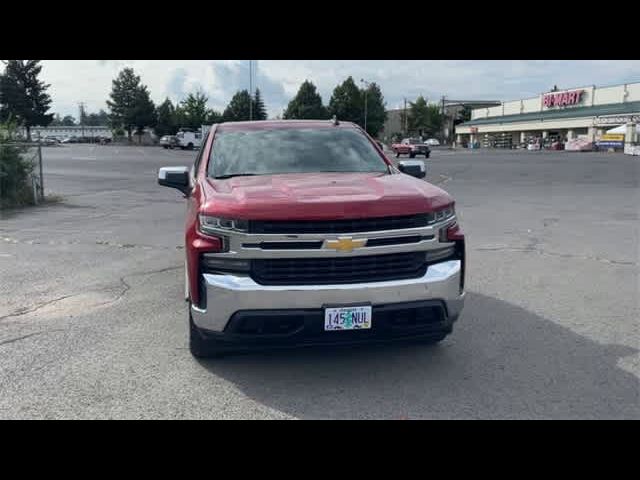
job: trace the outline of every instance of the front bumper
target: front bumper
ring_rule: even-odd
[[[228,334],[230,321],[236,314],[241,315],[254,311],[300,311],[321,313],[326,305],[334,306],[358,304],[370,304],[374,306],[373,323],[375,329],[376,317],[376,307],[407,304],[418,302],[433,301],[442,306],[441,330],[450,330],[450,326],[458,317],[463,307],[465,293],[461,291],[462,260],[451,260],[429,266],[426,273],[421,278],[393,281],[335,285],[267,286],[258,284],[249,277],[217,274],[203,274],[204,292],[206,296],[206,310],[192,305],[191,312],[195,326],[204,331],[213,334]]]

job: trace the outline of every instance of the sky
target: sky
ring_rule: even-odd
[[[414,61],[372,60],[253,60],[253,85],[261,89],[270,119],[281,114],[304,80],[310,80],[317,86],[324,103],[328,104],[333,88],[351,75],[359,85],[361,79],[379,84],[389,109],[401,107],[405,97],[409,102],[422,95],[430,101],[439,101],[442,96],[457,100],[513,100],[535,96],[548,91],[556,85],[561,89],[593,85],[602,86],[631,82],[640,82],[640,60],[490,60],[418,60]],[[87,113],[97,112],[101,108],[107,110],[106,103],[111,87],[111,82],[124,67],[132,67],[149,89],[154,102],[160,103],[167,97],[176,102],[199,90],[208,95],[210,107],[221,112],[237,90],[249,88],[249,60],[43,60],[42,80],[51,85],[49,91],[52,98],[51,112],[78,117],[78,102],[84,102]]]

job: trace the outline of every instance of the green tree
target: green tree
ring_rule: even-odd
[[[267,120],[267,113],[266,108],[259,89],[256,89],[255,94],[253,98],[253,109],[251,117],[254,120]]]
[[[195,129],[201,127],[206,121],[208,113],[207,105],[208,97],[202,92],[199,91],[194,94],[190,93],[185,100],[180,103],[180,127],[192,128]]]
[[[470,107],[466,105],[464,105],[462,109],[458,112],[455,119],[454,120],[454,125],[457,125],[471,120],[471,111],[472,111]]]
[[[73,116],[69,115],[67,115],[62,118],[60,126],[74,126],[77,124],[76,120]]]
[[[141,133],[145,127],[154,126],[156,121],[155,106],[151,100],[147,87],[141,84],[140,79],[131,68],[124,68],[119,74],[117,78],[112,81],[112,90],[110,94],[110,98],[107,102],[110,112],[109,118],[113,127],[117,129],[120,128],[124,129],[127,133],[129,141],[131,141],[132,130],[136,129],[138,133]]]
[[[155,106],[153,102],[150,98],[150,96],[146,86],[142,86],[137,92],[135,100],[135,107],[133,110],[133,125],[136,129],[136,133],[139,137],[143,134],[145,127],[154,127],[157,122],[157,115]]]
[[[328,108],[330,116],[336,116],[339,120],[352,122],[363,125],[363,98],[361,90],[357,87],[352,77],[350,76],[341,84],[336,86],[331,97]]]
[[[223,121],[227,122],[230,121],[245,121],[249,120],[250,114],[250,107],[252,100],[251,96],[247,90],[241,90],[234,95],[223,113]]]
[[[88,126],[104,126],[109,124],[108,115],[105,111],[101,109],[98,113],[85,114],[83,121],[83,125]]]
[[[305,119],[318,120],[327,119],[329,115],[327,109],[322,103],[322,99],[315,86],[312,82],[305,80],[301,85],[295,97],[289,103],[283,115],[283,119]]]
[[[5,121],[13,118],[19,125],[26,127],[27,139],[31,140],[31,126],[48,126],[53,119],[53,114],[47,114],[52,99],[46,92],[50,85],[44,83],[37,77],[41,74],[42,67],[39,60],[7,60],[4,74],[0,75],[0,121]]]
[[[175,108],[170,99],[166,98],[164,102],[157,107],[157,122],[153,132],[159,137],[167,135],[174,135],[177,131],[175,120],[176,113]]]
[[[221,123],[222,121],[222,114],[214,109],[211,109],[207,111],[207,115],[205,120],[205,124],[207,125],[211,125],[217,123]]]
[[[442,126],[443,118],[437,105],[427,103],[423,96],[419,96],[415,102],[410,102],[410,106],[408,114],[408,127],[410,132],[423,136],[428,136],[433,135],[439,132]]]
[[[366,95],[366,127],[367,133],[375,138],[383,127],[387,117],[386,105],[380,87],[375,83],[371,83],[366,90],[363,90],[363,96]]]
[[[52,126],[61,126],[62,124],[62,119],[58,113],[56,113],[53,118],[51,123],[49,124]]]

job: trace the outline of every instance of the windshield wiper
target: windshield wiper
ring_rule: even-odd
[[[215,179],[226,179],[234,177],[245,176],[255,176],[260,174],[254,173],[235,173],[233,174],[229,174],[217,176],[212,177]]]

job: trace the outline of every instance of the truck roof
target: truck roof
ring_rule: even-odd
[[[218,131],[236,131],[263,130],[283,128],[303,128],[307,127],[316,128],[358,128],[353,122],[340,122],[336,125],[330,120],[263,120],[261,121],[227,122],[218,124]]]

